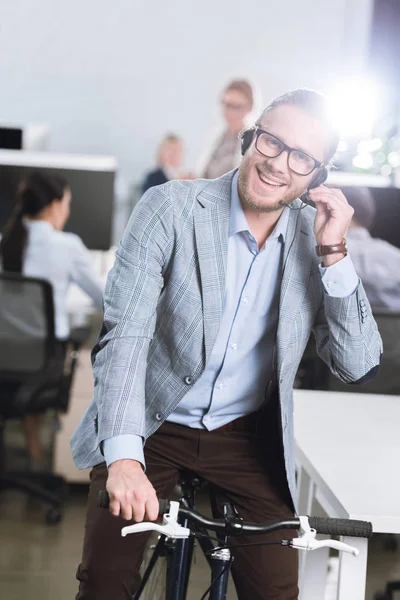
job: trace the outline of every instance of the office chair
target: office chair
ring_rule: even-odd
[[[27,413],[42,413],[50,409],[63,412],[67,411],[71,386],[78,357],[78,351],[84,336],[78,337],[64,346],[55,338],[53,292],[51,284],[45,280],[27,277],[12,273],[0,273],[0,489],[17,488],[32,497],[40,499],[50,505],[46,515],[47,524],[58,523],[62,517],[61,509],[66,497],[66,483],[63,478],[50,472],[12,472],[6,469],[5,460],[4,430],[6,421],[12,419],[22,419]]]

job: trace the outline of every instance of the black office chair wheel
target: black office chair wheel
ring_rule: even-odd
[[[52,507],[48,510],[45,517],[46,523],[49,525],[54,525],[59,523],[62,519],[62,515],[61,511],[57,508]]]

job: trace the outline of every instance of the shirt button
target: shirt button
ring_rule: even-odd
[[[193,382],[193,378],[190,376],[186,376],[184,379],[185,384],[187,385],[191,385]]]
[[[220,382],[217,384],[217,388],[221,390],[223,389],[223,384],[224,383]]]
[[[236,343],[232,343],[231,346],[232,349],[235,350],[237,349],[237,345]]]
[[[155,417],[157,421],[161,421],[162,419],[162,414],[160,413],[156,413]]]
[[[249,300],[248,301],[248,297],[244,297],[243,299],[243,303],[247,304]]]
[[[327,285],[330,289],[331,288],[334,286],[334,282],[330,281],[328,281]]]

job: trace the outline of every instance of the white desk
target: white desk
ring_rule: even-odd
[[[89,483],[89,470],[79,470],[74,466],[70,445],[70,438],[80,421],[93,396],[93,376],[90,358],[90,347],[80,349],[78,362],[71,391],[68,412],[60,416],[60,430],[56,435],[54,448],[53,465],[55,472],[61,475],[70,483]],[[70,321],[71,327],[87,326],[96,312],[89,297],[74,284],[69,290],[67,304],[70,315]]]
[[[350,393],[295,390],[295,424],[296,458],[298,470],[299,514],[311,514],[316,500],[329,517],[359,519],[372,522],[374,533],[400,533],[400,485],[399,468],[400,446],[399,426],[400,422],[400,397]],[[339,574],[338,600],[364,600],[367,562],[368,541],[360,538],[342,538],[360,550],[359,558],[355,558],[348,554],[341,554]],[[300,582],[302,586],[300,600],[322,600],[324,596],[324,562],[328,555],[321,550],[301,555]]]

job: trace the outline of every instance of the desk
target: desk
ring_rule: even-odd
[[[400,420],[400,396],[300,390],[295,390],[295,434],[300,514],[312,514],[316,500],[329,517],[359,519],[372,522],[374,533],[400,533],[400,479],[398,475],[400,450],[399,424]],[[338,600],[364,600],[367,563],[368,541],[360,538],[342,538],[346,542],[357,547],[361,553],[357,559],[348,554],[341,554],[339,571]],[[300,570],[301,600],[321,600],[324,596],[327,552],[319,551],[301,554]]]
[[[68,295],[67,304],[70,315],[71,327],[91,326],[92,334],[80,352],[70,396],[68,412],[60,416],[60,423],[61,427],[55,438],[53,462],[54,471],[62,476],[70,483],[89,483],[89,470],[78,470],[73,461],[70,445],[70,439],[92,398],[94,390],[92,368],[90,358],[90,353],[101,324],[102,317],[101,313],[96,312],[89,297],[76,286],[71,286]]]
[[[64,477],[68,483],[89,483],[89,475],[90,469],[84,470],[78,470],[73,461],[70,443],[70,439],[81,419],[85,410],[91,401],[93,393],[93,378],[90,357],[90,350],[84,347],[80,352],[70,396],[69,408],[67,413],[60,415],[60,429],[55,436],[53,460],[53,464],[54,472]]]

